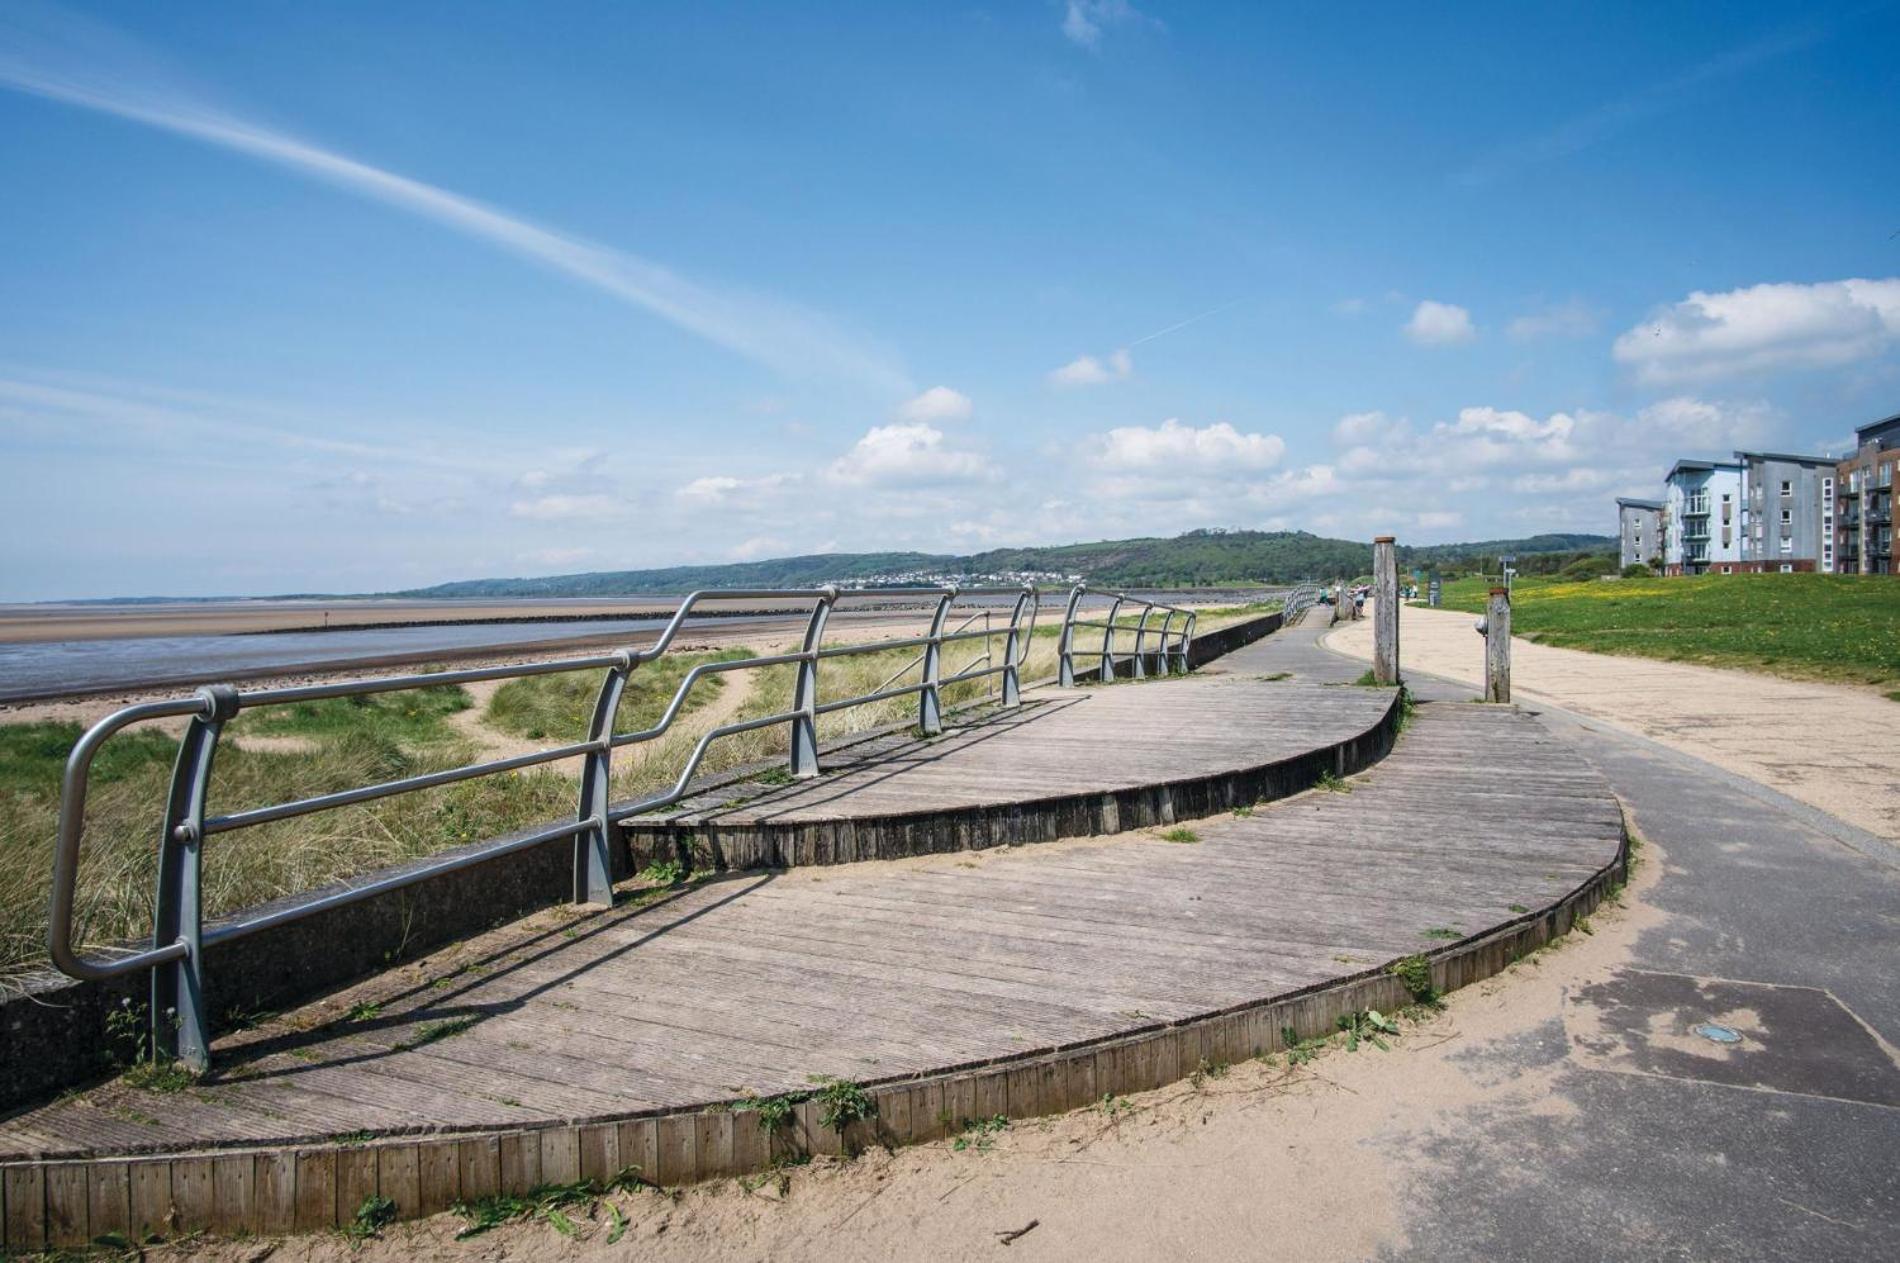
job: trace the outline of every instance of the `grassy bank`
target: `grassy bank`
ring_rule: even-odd
[[[576,805],[578,760],[403,795],[215,837],[206,849],[205,911],[214,916],[571,813]],[[476,701],[461,687],[434,686],[365,697],[332,699],[245,712],[228,729],[215,762],[210,801],[219,815],[469,763],[479,756],[463,724]],[[76,911],[81,941],[100,945],[149,935],[160,820],[180,726],[142,725],[112,737],[94,764]],[[82,729],[72,722],[0,725],[0,977],[43,964],[52,849],[63,763]],[[780,714],[791,707],[794,671],[781,666],[703,679],[666,737],[616,752],[613,789],[619,799],[648,795],[675,782],[716,711],[728,719]],[[496,691],[479,717],[483,729],[554,746],[583,737],[603,673],[592,670],[512,681]],[[922,678],[915,648],[828,659],[820,670],[821,702],[859,695]],[[622,733],[653,725],[686,673],[697,662],[752,657],[751,649],[680,655],[641,667],[632,677],[616,726]],[[785,724],[715,741],[700,769],[705,773],[783,756],[789,741]],[[823,741],[915,717],[918,699],[909,695],[820,717]],[[1046,616],[1030,644],[1024,679],[1054,677],[1058,630]],[[984,641],[965,641],[945,649],[943,672],[954,675],[984,653]],[[999,683],[979,678],[945,689],[948,704],[981,698]],[[1202,613],[1203,632],[1262,611],[1246,607]],[[1077,640],[1078,659],[1089,665],[1100,649],[1099,630]],[[987,646],[998,662],[1007,639],[999,632]]]
[[[1755,670],[1789,677],[1867,684],[1891,690],[1900,685],[1900,582],[1887,577],[1771,574],[1569,582],[1543,578],[1518,578],[1513,591],[1513,632],[1531,640],[1560,647]],[[1442,588],[1445,607],[1475,612],[1483,609],[1488,584],[1480,579],[1449,582]]]

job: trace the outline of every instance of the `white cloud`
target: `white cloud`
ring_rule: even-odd
[[[1105,470],[1170,474],[1192,472],[1204,475],[1244,474],[1272,468],[1284,457],[1285,443],[1279,436],[1239,432],[1228,422],[1217,422],[1198,429],[1169,418],[1158,427],[1119,427],[1093,437],[1093,463]]]
[[[1105,362],[1091,355],[1083,355],[1049,374],[1049,380],[1060,386],[1098,385],[1127,379],[1133,374],[1132,357],[1127,349],[1114,351]]]
[[[131,42],[97,21],[66,18],[49,8],[31,14],[32,24],[10,13],[9,48],[0,51],[0,86],[123,118],[273,164],[400,209],[588,284],[706,339],[790,375],[826,374],[862,382],[884,391],[910,389],[906,376],[886,352],[857,340],[818,313],[788,301],[692,281],[649,259],[586,239],[550,230],[435,186],[352,159],[227,112],[171,84]]]
[[[1789,369],[1830,368],[1873,357],[1891,349],[1900,338],[1900,278],[1877,280],[1855,278],[1832,282],[1763,284],[1719,293],[1696,291],[1616,338],[1613,356],[1646,383],[1688,382]]]
[[[968,419],[973,413],[973,402],[965,395],[946,386],[936,386],[909,400],[896,410],[898,420],[913,422],[957,421]]]
[[[1421,345],[1453,345],[1471,341],[1477,336],[1468,310],[1460,306],[1427,299],[1419,302],[1403,331],[1411,340]]]
[[[1098,46],[1107,27],[1132,23],[1140,23],[1160,27],[1160,23],[1143,15],[1127,0],[1068,0],[1061,26],[1062,33],[1073,43],[1083,48],[1094,49]]]
[[[966,481],[988,477],[992,472],[986,460],[978,453],[946,446],[944,432],[926,423],[916,422],[873,427],[845,454],[833,462],[828,472],[835,481],[852,485],[911,485]]]
[[[1597,332],[1602,314],[1578,298],[1566,301],[1515,317],[1507,327],[1506,334],[1514,341],[1530,341],[1548,338],[1579,338],[1591,336]]]
[[[675,493],[677,499],[702,507],[713,507],[748,501],[755,502],[799,480],[797,474],[773,474],[764,476],[745,478],[727,475],[713,475],[696,478],[682,485]]]
[[[555,494],[511,503],[509,511],[513,517],[539,521],[596,520],[626,516],[632,508],[624,498],[602,494]]]
[[[1343,443],[1360,444],[1366,443],[1386,433],[1393,424],[1381,410],[1346,414],[1334,425],[1333,434],[1335,441]]]

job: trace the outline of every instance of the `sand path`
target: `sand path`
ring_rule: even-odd
[[[1756,673],[1550,647],[1514,637],[1512,648],[1513,691],[1519,700],[1542,700],[1669,746],[1778,791],[1880,837],[1900,840],[1900,781],[1893,755],[1900,747],[1900,706],[1873,692],[1849,686],[1789,680]],[[1482,642],[1471,614],[1406,605],[1401,614],[1401,666],[1482,687]],[[1340,653],[1370,661],[1374,639],[1371,617],[1336,627],[1323,642]]]

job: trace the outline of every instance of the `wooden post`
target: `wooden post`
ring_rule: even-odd
[[[1486,618],[1485,667],[1485,698],[1486,702],[1509,703],[1511,699],[1510,668],[1511,607],[1508,590],[1500,585],[1490,588]]]
[[[1396,686],[1400,681],[1399,654],[1399,602],[1394,536],[1375,536],[1373,557],[1374,647],[1373,670],[1375,683],[1385,686]]]

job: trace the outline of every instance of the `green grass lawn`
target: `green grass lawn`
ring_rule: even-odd
[[[1896,701],[1900,679],[1900,581],[1889,577],[1774,574],[1582,581],[1521,577],[1514,583],[1513,633],[1552,646],[1756,670],[1784,676],[1885,686]],[[1481,612],[1489,583],[1472,577],[1444,584],[1442,601],[1447,608]]]

